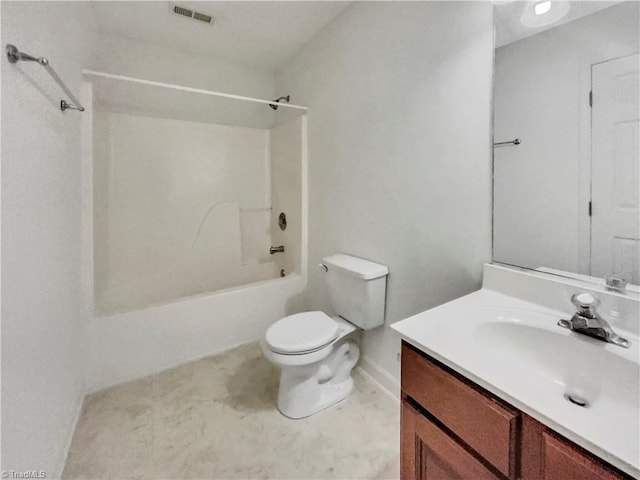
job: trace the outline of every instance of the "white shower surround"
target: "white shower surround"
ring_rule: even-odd
[[[94,108],[94,167],[94,254],[96,316],[103,316],[135,310],[174,299],[274,278],[278,275],[276,256],[269,256],[271,204],[271,130],[106,112]]]
[[[148,375],[199,358],[223,351],[243,343],[259,339],[270,324],[277,319],[302,309],[301,293],[306,286],[307,270],[306,184],[307,180],[306,133],[306,115],[294,121],[275,127],[273,131],[281,144],[284,136],[297,134],[299,138],[283,155],[292,159],[292,150],[299,149],[300,167],[297,172],[300,185],[297,206],[294,195],[280,197],[273,209],[291,210],[299,234],[290,246],[295,260],[284,260],[289,268],[295,262],[295,271],[284,277],[171,300],[167,303],[150,306],[142,309],[100,317],[94,316],[87,328],[88,359],[85,368],[86,392],[94,392],[122,382]],[[92,115],[94,110],[90,107],[82,122],[83,152],[83,209],[82,228],[84,297],[91,309],[94,303],[93,174]],[[283,191],[280,182],[291,181],[291,170],[271,176],[272,190]],[[83,101],[92,106],[94,94],[90,83],[85,82],[83,89]]]

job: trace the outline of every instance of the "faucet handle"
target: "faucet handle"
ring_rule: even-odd
[[[614,274],[608,275],[610,276],[605,277],[606,287],[609,290],[615,291],[620,293],[624,293],[628,282],[624,277]]]
[[[579,313],[586,316],[594,318],[596,313],[596,308],[600,303],[599,297],[586,292],[573,294],[571,298],[571,302],[577,307]]]

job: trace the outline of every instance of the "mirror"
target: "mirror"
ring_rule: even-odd
[[[617,2],[559,1],[495,3],[496,35],[494,104],[494,138],[493,261],[571,276],[607,277],[614,274],[635,285],[640,284],[640,161],[639,138],[640,117],[639,50],[640,3],[636,1]]]

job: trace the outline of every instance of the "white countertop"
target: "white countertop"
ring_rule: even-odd
[[[571,313],[552,309],[487,289],[481,290],[396,323],[391,326],[407,342],[443,363],[532,417],[628,474],[640,479],[640,394],[638,390],[640,372],[638,339],[627,332],[616,331],[632,341],[631,347],[626,349],[571,332],[556,325],[560,318],[570,319]],[[585,409],[572,404],[563,397],[567,391],[581,395],[590,402]]]

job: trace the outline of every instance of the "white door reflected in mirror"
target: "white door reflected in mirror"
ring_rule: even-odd
[[[639,262],[640,248],[640,210],[639,157],[640,95],[639,68],[640,56],[636,54],[592,66],[592,89],[593,95],[592,118],[592,183],[591,256],[591,274],[600,278],[614,272],[633,284],[640,284]]]

